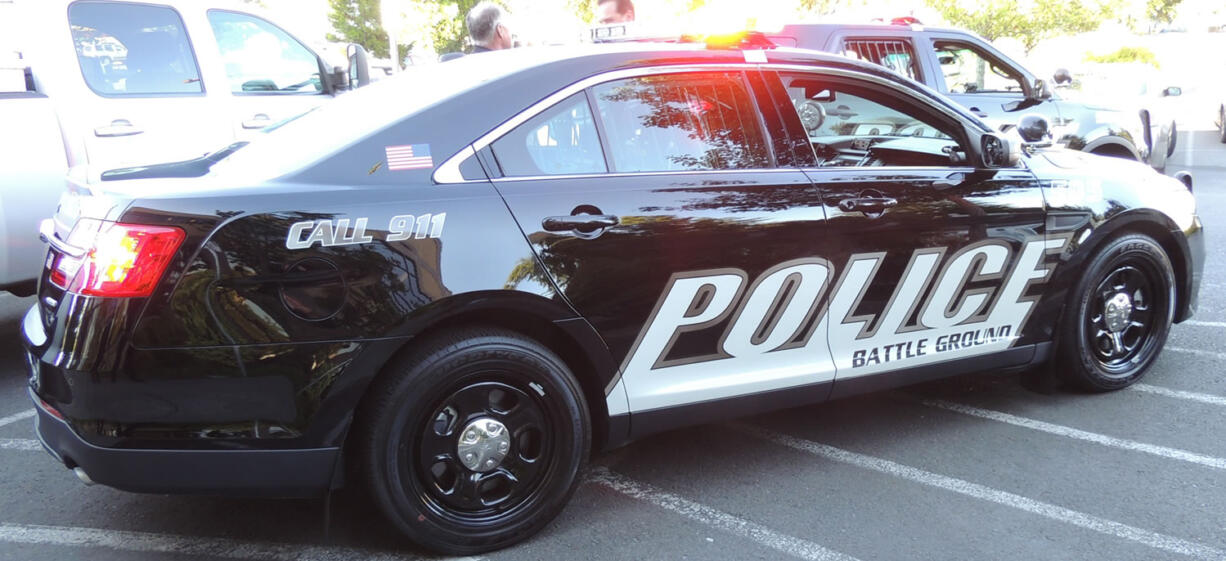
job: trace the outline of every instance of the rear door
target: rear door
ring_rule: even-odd
[[[227,122],[238,140],[248,140],[272,123],[294,116],[318,106],[331,97],[324,93],[319,57],[303,44],[284,30],[268,21],[250,14],[223,10],[208,10],[207,16],[214,44],[224,68],[226,82],[216,87],[228,93],[226,106]]]
[[[753,97],[762,87],[757,70],[734,66],[702,71],[677,68],[615,73],[590,82],[494,141],[483,153],[498,177],[494,180],[539,258],[537,263],[525,263],[507,280],[510,287],[541,275],[556,284],[559,294],[596,328],[621,366],[629,412],[668,411],[690,404],[715,405],[735,396],[761,395],[764,408],[824,399],[834,372],[825,348],[824,325],[818,325],[819,304],[834,272],[816,249],[822,241],[824,214],[817,190],[791,159],[790,146],[773,146],[781,133],[775,110],[760,114]]]
[[[834,75],[817,71],[780,71],[781,106],[798,108],[787,115],[792,130],[804,130],[802,141],[813,149],[804,170],[822,191],[827,219],[823,245],[824,255],[841,270],[827,305],[830,346],[837,371],[835,396],[896,383],[886,375],[927,366],[929,375],[949,375],[951,361],[980,356],[971,370],[1024,363],[1034,354],[1029,345],[1042,338],[1026,325],[1033,302],[1041,292],[1049,252],[1064,243],[1044,237],[1045,204],[1037,181],[1027,169],[989,170],[968,161],[970,136],[965,126],[937,107],[888,84],[866,76]]]
[[[217,115],[217,106],[208,99],[192,40],[179,12],[168,6],[119,2],[99,2],[77,1],[68,6],[68,18],[81,76],[89,93],[71,100],[61,99],[61,111],[67,118],[66,127],[84,137],[89,163],[102,170],[131,165],[187,159],[200,156],[226,144],[232,137],[231,131]]]

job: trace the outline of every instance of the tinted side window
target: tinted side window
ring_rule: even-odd
[[[492,150],[505,176],[525,176],[603,173],[607,170],[595,124],[585,95],[581,92],[570,97],[520,125],[493,143]]]
[[[203,91],[198,66],[180,16],[171,8],[137,4],[77,2],[69,7],[69,23],[81,70],[89,87],[101,95],[168,94],[199,93]]]
[[[622,172],[765,168],[771,166],[770,155],[754,103],[740,73],[718,73],[666,74],[610,82],[593,87],[597,111],[603,125],[614,171]]]
[[[910,42],[898,39],[874,39],[857,38],[844,41],[843,55],[883,66],[895,72],[916,80],[920,80],[920,74]]]
[[[1021,78],[1007,67],[999,64],[986,54],[968,45],[957,43],[937,42],[935,46],[936,55],[945,78],[946,87],[949,92],[962,94],[985,93],[1023,93]]]
[[[261,19],[239,13],[211,10],[207,15],[218,44],[232,92],[237,93],[322,93],[318,60],[313,53],[281,29]]]

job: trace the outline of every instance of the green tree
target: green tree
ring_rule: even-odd
[[[335,33],[328,33],[326,37],[328,41],[357,43],[378,58],[389,58],[390,53],[388,36],[382,25],[379,0],[329,0],[330,11],[328,17]],[[396,60],[401,61],[411,46],[401,43],[398,49],[400,53]]]
[[[1161,24],[1169,24],[1173,22],[1176,10],[1183,0],[1148,0],[1146,8],[1146,14],[1149,20]]]
[[[1021,2],[1017,0],[984,0],[969,8],[964,0],[927,0],[929,5],[938,11],[947,22],[954,26],[968,29],[991,41],[1002,38],[1012,38],[1020,40],[1028,52],[1042,40],[1060,35],[1092,31],[1115,14],[1112,4],[1097,2],[1093,0],[1035,0],[1031,2]]]

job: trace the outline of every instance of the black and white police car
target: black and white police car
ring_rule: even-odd
[[[42,233],[50,245],[36,303],[23,322],[39,436],[52,454],[84,479],[131,491],[319,496],[345,483],[365,485],[388,518],[413,540],[438,551],[469,554],[514,544],[542,528],[567,502],[591,453],[653,432],[973,371],[1023,369],[1054,361],[1070,382],[1095,391],[1122,388],[1139,379],[1159,355],[1171,325],[1194,314],[1204,255],[1202,228],[1189,187],[1137,163],[1040,146],[1042,122],[1021,127],[1033,144],[1000,136],[955,103],[879,66],[801,50],[741,48],[648,44],[495,52],[419,68],[336,100],[246,145],[189,162],[78,176]]]

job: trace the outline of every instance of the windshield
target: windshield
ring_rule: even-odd
[[[467,56],[448,62],[409,68],[397,76],[342,95],[318,108],[278,124],[265,134],[257,136],[250,144],[221,161],[212,168],[211,175],[253,175],[252,180],[264,180],[281,176],[328,156],[386,127],[450,97],[482,84],[556,58],[559,54],[553,49],[518,49],[510,51]]]

